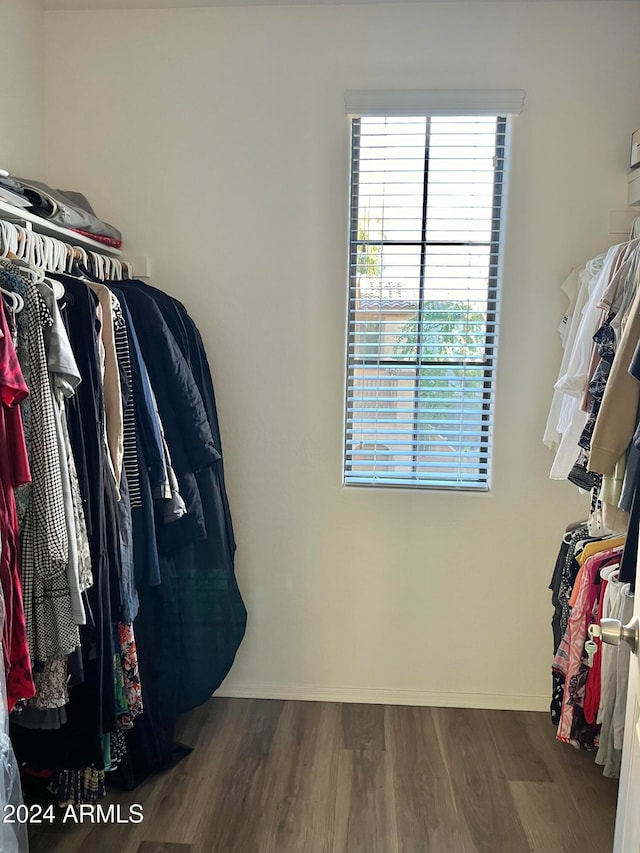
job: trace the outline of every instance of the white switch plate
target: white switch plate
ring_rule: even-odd
[[[150,258],[147,256],[130,256],[125,253],[124,255],[125,259],[131,262],[134,268],[134,274],[136,278],[148,278],[151,274]]]

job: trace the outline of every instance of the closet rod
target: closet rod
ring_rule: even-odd
[[[92,250],[88,250],[81,246],[69,244],[51,236],[38,233],[32,229],[30,223],[18,224],[18,222],[0,218],[0,257],[11,257],[25,261],[30,265],[54,272],[72,272],[74,261],[80,261],[87,267],[92,266],[97,277],[103,279],[113,278],[117,279],[135,277],[134,264],[128,260]]]

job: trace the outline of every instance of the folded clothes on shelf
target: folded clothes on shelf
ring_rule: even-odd
[[[15,179],[11,178],[5,170],[0,170],[0,198],[12,204],[17,207],[31,207],[31,203],[25,196],[23,188]]]
[[[39,181],[11,176],[11,178],[0,178],[3,186],[25,197],[32,204],[29,211],[55,224],[78,232],[93,238],[103,238],[106,244],[119,249],[123,242],[121,232],[113,226],[100,220],[96,215],[86,197],[79,193],[54,189]]]
[[[0,183],[0,199],[11,204],[15,207],[26,208],[30,208],[31,204],[25,196],[14,193],[13,191],[6,188]]]

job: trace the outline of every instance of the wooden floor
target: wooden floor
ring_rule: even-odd
[[[56,825],[31,830],[31,853],[323,853],[486,853],[611,853],[617,783],[603,778],[592,756],[556,742],[546,713],[440,709],[264,700],[214,699],[181,721],[180,738],[196,748],[171,771],[151,779],[134,792],[112,794],[109,801],[119,803],[124,816],[133,802],[144,806],[144,821],[137,825]]]

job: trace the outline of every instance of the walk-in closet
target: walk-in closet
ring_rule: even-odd
[[[640,853],[640,610],[635,596],[640,518],[640,108],[640,2],[623,0],[0,0],[2,107],[0,155],[0,853],[626,853]]]

